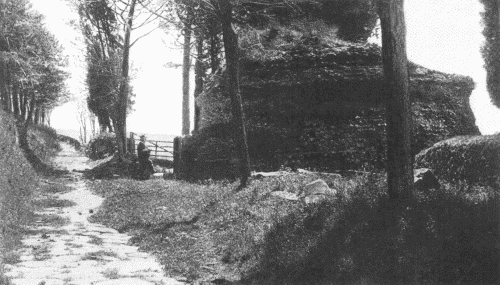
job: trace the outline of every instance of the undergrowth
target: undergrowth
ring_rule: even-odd
[[[385,179],[382,175],[364,175],[345,178],[315,174],[292,174],[286,176],[254,180],[248,188],[236,193],[237,183],[220,182],[194,183],[157,180],[142,182],[128,180],[94,181],[89,185],[96,192],[106,197],[103,207],[91,219],[123,231],[128,231],[135,236],[130,240],[143,249],[157,254],[169,275],[187,277],[191,282],[217,277],[249,284],[352,284],[362,282],[381,284],[454,284],[458,283],[477,284],[494,284],[498,278],[499,252],[497,245],[498,211],[493,188],[446,184],[439,190],[424,194],[418,192],[413,199],[404,203],[393,202],[387,199]],[[304,184],[319,178],[324,179],[330,187],[338,190],[337,198],[314,205],[307,205],[300,201],[279,200],[270,194],[274,191],[284,191],[300,194]]]

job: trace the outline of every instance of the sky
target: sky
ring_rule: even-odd
[[[483,135],[500,132],[500,110],[492,105],[486,90],[484,64],[480,54],[480,48],[484,42],[480,14],[483,6],[476,0],[405,0],[405,13],[407,29],[407,49],[408,59],[428,68],[445,72],[471,76],[477,84],[471,96],[471,106],[476,118],[476,123]],[[163,65],[168,62],[182,63],[182,51],[173,44],[175,36],[166,34],[162,29],[155,32],[137,42],[131,51],[132,64],[135,70],[132,83],[136,94],[134,110],[128,117],[128,130],[141,133],[177,135],[181,134],[182,84],[181,69],[167,68]],[[83,52],[82,43],[77,40],[78,33],[67,25],[69,19],[76,19],[77,15],[67,7],[63,0],[31,0],[35,9],[45,15],[48,27],[59,39],[70,59],[71,65],[68,69],[74,74],[68,83],[75,98],[85,96],[83,85],[84,75],[81,65]],[[51,125],[57,129],[78,129],[78,122],[76,116],[76,103],[70,102],[54,110],[51,117]],[[132,37],[141,35],[149,30],[143,30],[132,34]]]

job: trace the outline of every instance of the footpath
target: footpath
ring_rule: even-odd
[[[61,183],[68,184],[74,190],[64,193],[54,194],[53,198],[72,201],[74,206],[46,208],[40,212],[36,212],[36,217],[51,217],[51,219],[64,221],[63,225],[48,226],[40,221],[30,228],[29,232],[34,234],[25,237],[22,241],[23,246],[20,250],[20,262],[6,266],[6,275],[12,278],[12,283],[16,285],[134,285],[145,285],[150,284],[161,285],[175,285],[186,284],[165,276],[161,266],[154,257],[146,253],[139,252],[137,247],[127,245],[130,236],[123,234],[99,224],[89,222],[88,217],[102,204],[102,198],[91,193],[85,186],[85,181],[81,174],[72,170],[83,170],[90,167],[88,159],[67,144],[62,144],[63,149],[55,160],[59,168],[70,170],[71,174],[48,183]]]

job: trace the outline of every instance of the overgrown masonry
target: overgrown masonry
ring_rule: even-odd
[[[255,170],[268,170],[285,166],[317,169],[326,171],[371,168],[383,169],[385,157],[385,130],[384,85],[381,62],[380,48],[376,45],[339,42],[327,45],[313,39],[295,46],[276,51],[275,56],[267,59],[243,61],[241,87],[247,124],[251,161]],[[413,135],[413,153],[415,154],[441,140],[455,136],[480,134],[468,101],[475,84],[470,77],[452,75],[430,70],[410,63],[410,86],[414,124]],[[200,174],[195,178],[224,177],[233,175],[236,154],[232,137],[229,97],[225,89],[226,84],[225,73],[210,76],[203,93],[196,102],[201,108],[200,130],[185,142],[184,157],[188,163],[187,172]]]

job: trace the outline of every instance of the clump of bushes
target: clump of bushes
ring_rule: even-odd
[[[429,148],[424,150],[417,155],[415,161],[415,166],[419,168],[424,167],[433,169],[437,177],[444,180],[455,182],[464,182],[468,184],[478,184],[495,186],[500,177],[500,134],[495,135],[479,136],[465,136],[457,137],[442,141]]]
[[[86,155],[91,159],[95,160],[104,158],[114,154],[117,150],[116,137],[114,133],[101,133],[90,141],[85,151]]]

